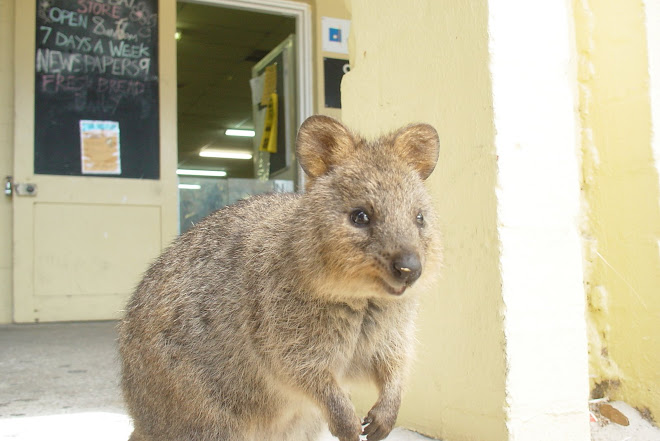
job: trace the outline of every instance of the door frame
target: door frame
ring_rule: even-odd
[[[296,109],[297,127],[299,127],[305,119],[313,114],[313,53],[312,14],[310,5],[305,3],[286,0],[180,0],[183,2],[238,9],[284,16],[293,17],[296,22],[296,36],[295,40],[296,56]],[[298,185],[299,189],[304,189],[304,173],[299,169],[299,180]]]

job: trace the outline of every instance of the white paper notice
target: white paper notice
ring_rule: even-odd
[[[121,174],[119,122],[113,121],[80,120],[80,126],[81,148],[81,165],[83,174]]]

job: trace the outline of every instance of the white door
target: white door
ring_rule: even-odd
[[[122,33],[95,33],[101,21],[116,30],[121,28],[121,11],[111,8],[86,11],[79,1],[56,0],[49,2],[39,2],[46,10],[37,10],[36,1],[16,1],[15,72],[16,107],[13,210],[13,313],[15,322],[116,319],[145,269],[175,235],[177,228],[176,150],[176,63],[174,35],[175,2],[161,2],[159,11],[130,11],[134,20],[157,20],[159,31],[155,38],[159,47],[157,55]],[[35,128],[35,108],[35,92],[41,80],[45,91],[54,82],[58,90],[79,85],[75,80],[83,77],[80,65],[71,55],[77,53],[89,72],[96,59],[107,60],[108,69],[116,68],[130,76],[133,68],[147,68],[144,59],[158,60],[159,106],[150,110],[157,113],[160,123],[156,176],[149,179],[108,175],[107,170],[103,175],[85,174],[76,176],[35,172]],[[46,80],[35,71],[37,63],[46,60],[35,55],[39,46],[46,38],[59,38],[47,56],[65,57],[52,61]],[[138,72],[134,80],[109,82],[116,77],[109,76],[106,82],[94,80],[98,92],[115,86],[117,93],[140,93],[142,86]],[[124,170],[139,159],[122,154],[120,167]],[[39,15],[50,22],[42,29],[36,29],[35,18]],[[58,144],[57,131],[48,134],[47,140]],[[76,148],[80,149],[81,163],[84,155],[82,135]],[[91,38],[85,42],[80,34],[82,26]],[[52,118],[59,118],[58,109],[54,108]],[[51,152],[50,157],[56,163],[60,158]],[[89,120],[101,120],[95,113]],[[65,105],[68,96],[63,93]]]

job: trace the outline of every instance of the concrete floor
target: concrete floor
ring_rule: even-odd
[[[128,439],[131,429],[131,423],[125,413],[118,385],[119,375],[115,322],[90,322],[86,323],[73,323],[0,326],[0,440],[40,441],[45,440],[82,440],[114,441]],[[417,434],[400,429],[396,429],[387,439],[391,441],[420,441],[429,439]],[[320,441],[331,441],[336,439],[327,434]]]

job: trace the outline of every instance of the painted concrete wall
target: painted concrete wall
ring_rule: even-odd
[[[437,128],[441,142],[439,164],[428,182],[444,238],[444,271],[437,283],[424,294],[419,321],[417,359],[400,413],[399,424],[445,440],[503,441],[507,439],[505,404],[505,361],[496,198],[497,163],[495,150],[488,48],[488,7],[486,1],[414,1],[380,0],[375,14],[373,0],[349,0],[352,17],[351,70],[342,83],[343,121],[369,137],[414,121],[429,122]],[[373,393],[361,390],[354,393],[363,413],[373,402]]]
[[[3,185],[5,176],[12,174],[13,164],[13,150],[14,116],[13,106],[14,98],[13,80],[14,34],[14,0],[0,0],[0,103],[3,103],[0,107],[0,179]],[[12,222],[11,199],[3,194],[0,197],[0,323],[7,323],[11,321],[12,301]]]
[[[658,244],[660,237],[660,220],[658,175],[651,145],[653,128],[657,135],[658,127],[652,127],[649,88],[649,68],[644,5],[642,1],[621,0],[610,2],[586,0],[575,2],[577,43],[579,51],[580,116],[582,125],[583,187],[589,218],[584,227],[586,259],[589,265],[585,278],[590,326],[590,362],[592,395],[621,399],[642,410],[648,410],[658,422],[660,415],[660,309],[660,258]]]

